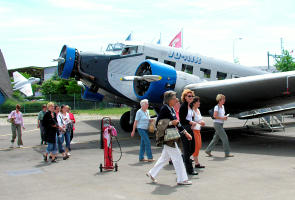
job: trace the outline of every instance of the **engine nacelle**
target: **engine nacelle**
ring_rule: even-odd
[[[90,101],[102,101],[104,97],[102,94],[91,92],[89,88],[86,85],[84,90],[84,88],[81,89],[81,95],[82,99]]]
[[[78,53],[77,49],[69,47],[70,46],[64,45],[60,53],[59,59],[58,62],[58,74],[61,78],[66,79],[73,77],[73,71],[75,71],[75,65],[78,65],[74,62],[77,62]]]
[[[150,101],[154,103],[162,103],[163,101],[163,93],[169,90],[174,90],[176,82],[176,72],[174,68],[172,66],[165,64],[152,60],[146,60],[139,65],[136,71],[135,76],[151,75],[158,75],[162,77],[161,80],[152,82],[148,82],[144,80],[135,80],[133,81],[134,91],[136,95],[140,100],[144,99],[148,99]]]
[[[202,82],[202,80],[197,76],[180,71],[176,71],[172,66],[165,64],[152,60],[146,60],[140,64],[136,71],[135,76],[152,75],[158,75],[162,77],[160,81],[148,82],[144,80],[140,80],[136,79],[133,81],[134,91],[136,95],[140,100],[144,99],[148,99],[151,103],[163,103],[163,93],[169,90],[174,90],[179,98],[185,86],[189,85],[189,84]]]

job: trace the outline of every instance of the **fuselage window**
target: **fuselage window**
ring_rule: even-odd
[[[149,59],[153,60],[158,61],[158,58],[147,56],[146,55],[146,59]]]
[[[200,68],[200,72],[201,70],[204,74],[204,78],[210,78],[211,74],[211,70],[203,68]]]
[[[172,61],[164,60],[164,63],[171,66],[175,68],[176,63]]]
[[[193,66],[191,65],[182,64],[182,71],[190,74],[193,74]]]
[[[138,49],[138,46],[128,46],[130,47],[126,47],[123,49],[121,54],[124,55],[136,54]]]
[[[221,72],[217,72],[216,78],[219,80],[221,80],[226,79],[227,75],[226,73]]]

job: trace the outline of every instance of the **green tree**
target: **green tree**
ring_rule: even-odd
[[[295,62],[294,62],[292,57],[289,52],[290,51],[284,50],[283,51],[282,57],[281,55],[280,57],[276,58],[276,62],[275,66],[277,69],[278,70],[282,72],[295,70]]]
[[[81,92],[81,89],[78,85],[76,80],[72,79],[71,78],[68,82],[67,86],[66,84],[65,86],[67,93],[67,94],[71,95],[69,94],[76,94]]]

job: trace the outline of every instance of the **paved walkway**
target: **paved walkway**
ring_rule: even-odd
[[[140,139],[138,135],[131,139],[130,134],[123,131],[119,128],[119,120],[113,119],[114,125],[118,128],[119,138],[123,153],[123,158],[119,162],[119,172],[99,172],[99,164],[103,162],[103,150],[99,149],[100,139],[99,133],[100,121],[96,118],[88,120],[78,120],[74,141],[71,158],[65,161],[59,157],[58,162],[53,164],[42,161],[42,154],[45,150],[45,146],[39,146],[40,139],[39,131],[36,127],[35,118],[31,118],[32,124],[26,124],[27,129],[23,134],[24,148],[8,148],[10,137],[10,125],[0,125],[0,199],[11,200],[20,199],[24,200],[75,199],[108,199],[112,200],[121,199],[135,200],[144,199],[148,200],[159,199],[180,200],[184,199],[229,200],[245,199],[258,200],[265,199],[269,200],[286,199],[292,199],[295,195],[294,185],[295,179],[295,125],[290,123],[285,133],[281,132],[269,133],[256,130],[248,130],[239,128],[243,125],[242,121],[231,119],[226,124],[232,150],[235,158],[225,159],[221,144],[217,145],[212,157],[206,157],[204,150],[212,138],[213,130],[209,128],[202,131],[203,147],[200,153],[200,162],[207,167],[203,170],[199,170],[199,175],[190,177],[194,185],[188,186],[177,186],[175,180],[176,176],[173,167],[167,164],[158,175],[158,184],[153,184],[144,174],[155,164],[138,162],[139,145]],[[156,147],[152,138],[152,150],[155,159],[159,158],[162,148]],[[113,155],[115,160],[119,158],[120,149],[115,141],[113,141],[114,149]],[[210,118],[205,118],[208,125],[212,123]]]

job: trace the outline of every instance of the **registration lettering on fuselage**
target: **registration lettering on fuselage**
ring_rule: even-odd
[[[194,56],[190,55],[181,54],[180,52],[170,51],[168,55],[169,58],[172,58],[176,60],[182,60],[188,62],[194,63],[197,64],[201,64],[202,62],[201,58],[199,57]]]

